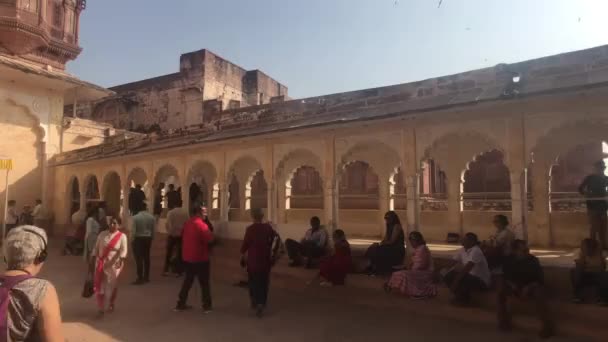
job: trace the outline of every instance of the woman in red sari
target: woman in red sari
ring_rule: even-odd
[[[127,255],[128,243],[126,235],[120,231],[120,221],[117,217],[113,217],[110,224],[109,229],[100,233],[92,253],[92,258],[94,259],[96,267],[94,277],[94,289],[97,296],[98,312],[99,318],[103,317],[105,311],[106,299],[110,295],[108,311],[112,312],[114,311],[117,294],[118,279],[123,268]]]
[[[320,265],[320,270],[321,286],[344,285],[347,273],[351,271],[352,267],[351,249],[343,230],[338,229],[333,233],[334,249],[334,254],[331,256],[323,260]]]

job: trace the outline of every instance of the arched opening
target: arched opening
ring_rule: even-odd
[[[319,173],[314,167],[308,166],[301,166],[293,172],[292,177],[286,182],[286,209],[323,209],[324,205],[323,200],[323,184]]]
[[[73,223],[72,216],[79,211],[81,207],[80,198],[80,188],[78,178],[74,177],[68,184],[69,208],[68,222]]]
[[[87,211],[92,205],[96,205],[101,201],[98,181],[96,176],[89,176],[86,181],[85,186],[85,195],[86,207]]]
[[[421,162],[421,170],[419,187],[421,211],[447,211],[448,207],[447,202],[447,177],[445,172],[435,160],[429,158]]]
[[[509,169],[504,163],[503,152],[496,150],[492,150],[478,155],[467,166],[463,172],[461,188],[461,196],[460,207],[463,227],[465,231],[476,233],[482,239],[487,239],[495,233],[492,223],[494,215],[501,214],[511,218],[511,186]]]
[[[346,209],[379,210],[379,205],[378,201],[379,197],[379,179],[377,175],[372,169],[368,163],[361,161],[355,161],[345,166],[340,179],[339,190],[339,209]]]
[[[189,201],[191,206],[194,203],[198,203],[204,206],[208,206],[209,205],[207,185],[204,179],[202,178],[190,184],[189,191]]]
[[[315,216],[319,217],[323,217],[324,202],[323,189],[323,182],[318,171],[312,166],[303,165],[296,168],[286,175],[284,190],[282,187],[278,188],[285,192],[283,197],[279,195],[279,200],[284,200],[285,216],[286,223],[308,223],[311,217]]]
[[[233,174],[230,178],[230,182],[228,188],[229,196],[228,200],[229,204],[229,220],[237,220],[239,209],[240,211],[240,186],[237,177]]]
[[[340,225],[347,227],[350,235],[362,237],[371,236],[377,236],[379,231],[377,227],[379,207],[379,177],[370,166],[367,162],[359,161],[355,161],[346,165],[342,171],[339,180],[339,196],[338,200],[339,216]]]
[[[511,211],[511,189],[509,169],[504,163],[503,153],[497,150],[493,150],[477,156],[474,160],[470,162],[464,173],[463,181],[463,210],[490,211]]]
[[[266,182],[264,178],[264,174],[263,170],[258,170],[253,174],[248,183],[246,190],[246,209],[249,210],[253,208],[267,208],[267,201],[268,187]]]
[[[122,205],[124,196],[120,177],[116,172],[111,172],[105,176],[102,189],[103,189],[103,199],[106,203],[107,206],[106,211],[107,216],[115,216],[122,217],[123,211]]]
[[[190,169],[188,175],[188,204],[191,205],[195,202],[201,203],[209,209],[209,215],[212,217],[216,217],[220,214],[218,210],[220,205],[219,196],[219,185],[217,182],[217,174],[214,166],[208,161],[201,160],[194,163]]]

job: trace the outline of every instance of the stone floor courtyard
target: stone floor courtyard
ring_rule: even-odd
[[[69,342],[102,341],[342,341],[372,341],[381,339],[388,341],[535,341],[534,331],[516,332],[504,335],[496,331],[493,316],[482,317],[483,324],[436,318],[429,314],[415,315],[412,310],[403,310],[389,304],[402,299],[388,296],[379,291],[371,292],[365,298],[350,288],[321,288],[304,283],[295,287],[283,287],[279,278],[271,290],[271,303],[266,316],[262,319],[255,318],[248,310],[248,301],[246,291],[231,284],[241,276],[235,269],[223,266],[228,264],[214,263],[213,295],[215,312],[205,316],[198,310],[175,314],[172,310],[181,280],[160,277],[160,259],[157,254],[153,261],[153,281],[146,286],[139,287],[128,285],[133,276],[133,265],[129,264],[125,272],[117,306],[117,311],[101,320],[97,319],[95,304],[92,299],[87,300],[80,297],[84,267],[82,259],[78,257],[60,257],[58,251],[54,249],[42,275],[52,281],[58,289],[61,301],[65,335]],[[197,304],[200,291],[194,286],[190,299],[190,304]],[[572,337],[551,339],[555,341],[575,341]],[[403,305],[430,305],[422,302],[408,302]]]

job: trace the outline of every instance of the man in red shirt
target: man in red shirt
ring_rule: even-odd
[[[205,313],[210,313],[212,306],[210,288],[210,274],[209,251],[208,245],[213,239],[213,235],[203,220],[203,212],[200,205],[193,205],[190,211],[191,217],[184,225],[182,233],[182,257],[184,265],[185,276],[181,290],[179,294],[179,299],[175,311],[182,311],[189,308],[186,304],[188,295],[193,283],[195,277],[197,277],[202,291],[202,308]]]
[[[254,209],[250,212],[254,223],[247,228],[241,249],[241,265],[247,267],[249,292],[250,296],[252,309],[256,310],[256,316],[261,317],[266,306],[269,286],[270,270],[277,258],[280,245],[280,237],[270,224],[262,222],[264,215],[262,209]]]

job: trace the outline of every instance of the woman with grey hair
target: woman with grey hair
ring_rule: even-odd
[[[10,342],[25,341],[46,341],[55,342],[64,341],[58,296],[55,287],[48,281],[36,277],[42,269],[47,257],[47,236],[44,230],[34,226],[21,226],[11,230],[4,243],[4,253],[7,270],[0,278],[0,302],[7,306],[7,311],[1,314],[6,315],[7,337],[6,341]]]

